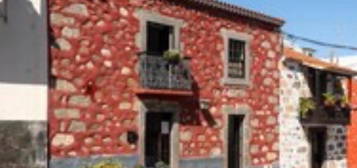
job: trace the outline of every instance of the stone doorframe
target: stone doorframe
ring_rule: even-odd
[[[229,105],[223,105],[222,107],[222,111],[224,114],[225,120],[224,129],[223,127],[224,133],[224,168],[228,168],[229,159],[228,154],[228,131],[229,133],[228,127],[229,123],[228,122],[229,116],[234,115],[238,115],[243,116],[243,120],[242,131],[243,136],[241,152],[242,152],[242,158],[240,163],[240,167],[243,168],[248,167],[249,159],[250,161],[249,152],[249,142],[250,136],[249,121],[250,117],[249,117],[252,111],[250,107],[250,106],[243,104],[244,105],[239,105],[236,107]]]
[[[138,144],[139,152],[139,160],[142,165],[146,164],[145,163],[145,145],[146,117],[149,112],[151,113],[164,112],[173,114],[173,118],[172,120],[173,122],[172,129],[170,137],[170,168],[179,168],[178,163],[179,165],[179,151],[180,153],[179,146],[179,113],[182,111],[180,106],[178,102],[172,101],[163,101],[155,99],[145,99],[147,100],[142,100],[140,104],[139,117],[139,146]]]

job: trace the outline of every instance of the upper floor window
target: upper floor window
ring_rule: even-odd
[[[229,39],[229,46],[228,51],[229,49],[228,60],[228,77],[233,78],[237,78],[244,79],[245,77],[245,42],[240,40],[233,39]]]
[[[0,0],[0,20],[4,21],[5,23],[7,20],[7,0]]]
[[[152,22],[148,22],[147,25],[147,53],[151,55],[157,55],[162,56],[164,52],[170,49],[174,48],[174,43],[173,36],[174,38],[173,31],[173,27],[168,25]]]
[[[138,46],[140,46],[141,50],[151,55],[163,55],[164,52],[173,49],[180,50],[180,39],[179,41],[180,34],[180,30],[183,25],[183,21],[177,19],[162,15],[158,13],[150,11],[145,10],[141,10],[137,13],[140,20],[140,33],[137,39]]]
[[[223,83],[230,85],[248,85],[250,76],[250,53],[249,48],[251,37],[247,34],[236,32],[226,30],[222,30],[222,34],[224,38],[224,57],[223,55],[224,63],[224,74]]]

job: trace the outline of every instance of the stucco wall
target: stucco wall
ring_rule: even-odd
[[[307,133],[303,126],[299,120],[299,101],[300,97],[311,97],[311,95],[305,76],[302,71],[299,63],[289,60],[282,60],[280,67],[281,72],[280,85],[280,113],[279,117],[280,131],[280,167],[289,168],[310,168],[310,146],[307,139]],[[346,149],[347,145],[346,136],[347,127],[342,125],[324,125],[327,129],[327,140],[325,148],[326,156],[324,163],[324,168],[347,168],[347,154]]]
[[[246,116],[248,132],[246,138],[248,147],[244,157],[248,165],[261,166],[271,166],[278,161],[278,127],[277,122],[278,112],[279,76],[277,65],[281,52],[281,42],[279,34],[273,31],[269,25],[238,17],[233,20],[226,17],[218,17],[219,11],[203,11],[166,1],[150,0],[117,1],[113,0],[102,1],[64,0],[59,1],[51,0],[50,4],[52,36],[54,40],[51,48],[52,68],[51,72],[56,84],[51,90],[50,97],[50,121],[51,154],[53,158],[60,159],[78,158],[90,156],[117,155],[129,155],[135,157],[139,155],[140,145],[126,142],[126,131],[136,131],[141,139],[139,120],[140,107],[143,103],[143,99],[139,98],[135,92],[139,85],[138,74],[135,69],[138,59],[137,53],[141,51],[136,42],[136,38],[139,33],[140,20],[136,12],[142,9],[158,14],[182,20],[184,24],[180,31],[180,38],[182,53],[191,58],[190,66],[194,80],[194,96],[187,98],[163,98],[151,96],[146,96],[147,102],[153,107],[178,101],[183,110],[180,112],[178,141],[179,145],[179,159],[186,159],[179,162],[185,165],[197,165],[203,163],[205,159],[212,159],[221,166],[226,155],[224,137],[226,122],[225,118],[228,113],[236,113],[241,107],[248,107],[250,113]],[[252,36],[252,41],[249,47],[251,51],[251,64],[250,85],[246,87],[235,87],[223,86],[221,82],[223,75],[223,37],[221,33],[222,28],[246,34]],[[198,103],[200,99],[210,100],[210,109],[204,112],[198,109]]]

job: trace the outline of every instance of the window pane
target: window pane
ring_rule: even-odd
[[[235,78],[244,78],[245,76],[245,42],[243,41],[233,39],[229,39],[228,58],[228,77]]]
[[[147,50],[148,54],[162,56],[165,51],[169,50],[170,46],[170,35],[172,31],[172,27],[170,26],[165,25],[151,22],[148,22],[147,27]]]

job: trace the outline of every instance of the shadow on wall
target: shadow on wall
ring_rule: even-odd
[[[0,83],[31,84],[41,84],[45,85],[47,82],[48,53],[47,55],[47,31],[46,0],[7,0],[7,23],[0,19]]]
[[[326,145],[326,156],[324,165],[328,167],[347,167],[347,128],[343,126],[331,126],[333,127],[329,127],[327,133],[328,133],[328,137]]]
[[[308,156],[310,156],[311,161],[310,165],[313,167],[320,167],[324,168],[333,167],[347,167],[347,138],[346,140],[347,134],[347,128],[344,126],[339,126],[336,125],[332,126],[328,126],[327,128],[321,127],[312,127],[306,130],[305,129],[305,134],[308,138],[308,141],[310,148]],[[319,129],[321,131],[315,131]],[[320,134],[323,133],[324,135]]]

